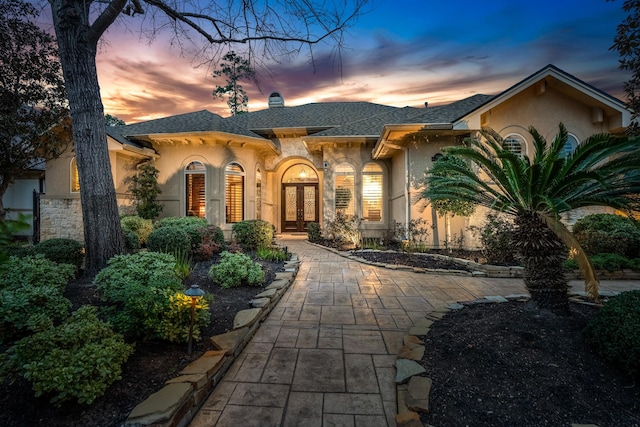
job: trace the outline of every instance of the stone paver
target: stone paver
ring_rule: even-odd
[[[491,296],[501,296],[526,293],[521,279],[513,279],[423,274],[404,269],[387,269],[354,261],[306,242],[306,237],[288,236],[281,243],[298,256],[301,265],[292,285],[260,326],[251,340],[207,399],[191,423],[192,427],[308,426],[313,427],[338,426],[396,426],[397,404],[396,382],[406,382],[406,378],[397,378],[397,356],[401,349],[414,358],[419,358],[412,345],[404,340],[411,328],[427,329],[431,321],[440,318],[448,304]],[[618,292],[640,288],[638,281],[606,281],[601,284],[601,289]],[[398,423],[402,425],[419,425],[412,412],[398,415]],[[584,289],[581,281],[572,281],[571,286],[578,290]]]

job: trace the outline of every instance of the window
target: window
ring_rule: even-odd
[[[363,212],[363,218],[365,221],[378,222],[382,220],[382,200],[383,174],[382,167],[375,163],[368,163],[363,169],[363,175],[362,180],[363,186],[362,190]]]
[[[71,192],[76,193],[80,191],[79,172],[78,174],[77,162],[75,157],[71,158],[70,171]]]
[[[241,222],[244,218],[244,170],[238,163],[229,163],[225,169],[225,213],[226,223],[234,223]]]
[[[573,135],[569,134],[566,142],[561,154],[563,158],[564,157],[568,157],[575,150],[579,143],[577,138]]]
[[[503,148],[506,150],[521,156],[525,153],[525,141],[523,137],[517,134],[511,134],[506,137],[503,141]]]
[[[334,181],[335,201],[335,209],[347,215],[352,216],[354,215],[354,170],[352,166],[346,163],[340,163],[335,169]]]
[[[255,204],[256,214],[255,212],[256,219],[260,220],[261,218],[261,185],[262,187],[261,180],[262,182],[261,175],[261,170],[258,168],[256,172],[256,185],[255,200]]]
[[[186,216],[206,217],[206,207],[205,186],[206,178],[205,167],[201,162],[193,161],[186,166],[185,171],[186,193]]]

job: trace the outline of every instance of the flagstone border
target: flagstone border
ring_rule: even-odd
[[[292,284],[298,271],[300,262],[296,255],[292,255],[291,261],[285,262],[285,271],[277,273],[274,281],[251,300],[253,308],[238,312],[234,320],[233,330],[210,338],[216,351],[209,351],[180,371],[180,375],[167,381],[164,387],[140,403],[132,410],[124,424],[125,427],[153,426],[158,427],[180,427],[188,425],[215,386],[219,383],[233,362],[249,342],[260,325]]]

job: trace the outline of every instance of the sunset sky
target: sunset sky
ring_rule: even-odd
[[[267,73],[260,73],[260,92],[252,83],[243,84],[249,96],[249,111],[266,108],[268,95],[273,91],[281,92],[287,106],[329,101],[365,101],[397,106],[423,106],[425,101],[436,105],[478,94],[496,94],[550,63],[615,96],[624,99],[623,84],[629,74],[618,70],[618,53],[610,50],[617,26],[625,17],[621,0],[610,2],[603,0],[540,0],[536,1],[496,0],[481,2],[474,0],[374,0],[369,7],[371,11],[359,19],[347,35],[341,71],[334,57],[317,52],[315,73],[305,57],[270,65]],[[134,31],[123,31],[117,27],[108,32],[98,57],[98,69],[105,112],[115,115],[129,123],[204,109],[226,116],[230,114],[225,99],[213,99],[211,94],[216,85],[208,66],[194,67],[189,54],[182,55],[179,49],[168,44],[162,35],[151,45]]]

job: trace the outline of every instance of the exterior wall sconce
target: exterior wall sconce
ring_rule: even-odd
[[[197,299],[205,295],[205,293],[198,285],[194,284],[188,289],[184,292],[186,296],[191,297],[191,308],[190,325],[188,339],[188,355],[191,355],[192,351],[193,336],[193,332],[195,312],[195,308]]]

